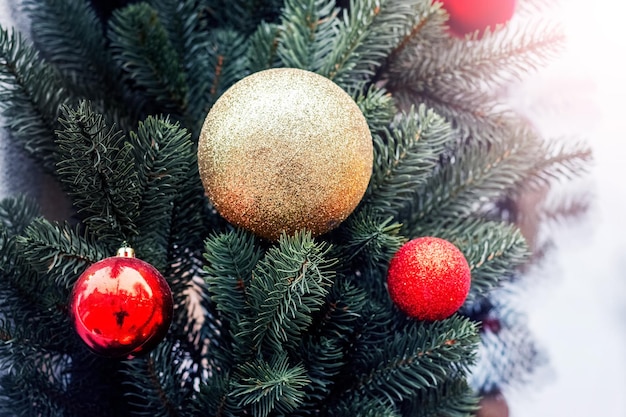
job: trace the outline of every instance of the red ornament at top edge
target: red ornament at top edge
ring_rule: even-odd
[[[495,29],[497,25],[504,24],[511,20],[515,10],[517,1],[515,0],[440,0],[449,16],[448,25],[452,34],[459,37],[463,37],[467,34],[479,31],[481,36],[487,28]]]

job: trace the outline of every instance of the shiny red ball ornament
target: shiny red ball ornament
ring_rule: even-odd
[[[408,242],[401,247],[391,260],[389,267],[387,280],[389,295],[398,308],[409,316],[419,320],[430,321],[445,319],[454,313],[462,306],[469,292],[471,280],[470,266],[464,256],[456,246],[446,240],[434,237],[421,237]]]
[[[79,336],[94,353],[108,357],[122,357],[131,358],[154,348],[166,335],[173,316],[173,300],[170,288],[158,270],[148,263],[134,257],[134,250],[124,247],[119,250],[117,256],[107,258],[93,264],[84,271],[75,284],[70,299],[70,313],[75,328]]]
[[[513,16],[516,5],[516,0],[440,0],[449,16],[448,25],[452,34],[463,38],[466,34],[478,31],[482,33],[489,27],[493,30],[497,25],[507,23]]]

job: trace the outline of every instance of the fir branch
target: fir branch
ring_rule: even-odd
[[[503,142],[486,144],[470,143],[458,149],[452,160],[433,176],[428,179],[428,183],[418,191],[414,206],[405,224],[406,235],[413,236],[420,224],[432,222],[439,223],[448,220],[470,217],[476,213],[486,204],[503,197],[515,187],[523,182],[529,169],[534,163],[534,158],[538,153],[540,148],[534,133],[529,131],[511,132],[510,143]]]
[[[264,22],[272,23],[276,21],[284,5],[284,0],[217,0],[209,1],[205,0],[213,21],[215,26],[219,26],[227,28],[233,28],[242,33],[248,35],[253,32],[258,26]]]
[[[179,57],[168,37],[167,33],[160,20],[156,11],[146,3],[137,3],[115,11],[109,23],[109,29],[113,58],[117,64],[123,71],[124,76],[145,95],[147,102],[156,101],[162,110],[169,112],[173,115],[184,115],[188,105],[186,99],[188,91]]]
[[[14,333],[14,328],[8,324],[7,324],[5,320],[0,319],[0,345],[3,345],[15,339],[16,339],[16,337]]]
[[[246,70],[247,64],[245,51],[247,47],[246,38],[240,33],[232,29],[220,28],[208,29],[202,19],[202,3],[192,0],[179,1],[163,0],[151,0],[150,4],[158,11],[159,17],[168,34],[168,38],[177,53],[184,68],[185,80],[187,88],[185,126],[190,129],[196,138],[205,116],[215,101],[227,88],[247,74]]]
[[[250,36],[247,54],[248,62],[248,69],[251,74],[263,70],[280,66],[280,61],[278,57],[277,51],[279,40],[282,35],[280,27],[276,24],[270,24],[261,22],[254,33]]]
[[[555,201],[551,199],[547,199],[541,206],[539,210],[539,218],[542,224],[548,223],[557,224],[565,222],[569,220],[580,220],[587,213],[594,203],[595,199],[591,193],[587,192],[579,194],[570,194],[566,196],[562,196]]]
[[[331,288],[325,304],[315,316],[313,324],[302,340],[301,346],[298,350],[299,356],[306,367],[311,384],[305,388],[306,397],[298,411],[297,415],[319,415],[319,410],[325,408],[325,404],[336,382],[336,377],[346,370],[349,358],[346,354],[354,326],[361,316],[363,310],[369,299],[365,292],[348,280],[342,279]]]
[[[462,250],[470,266],[472,279],[470,293],[467,300],[471,301],[491,290],[498,285],[502,285],[502,281],[514,275],[519,267],[527,263],[530,258],[531,252],[521,232],[514,226],[498,223],[487,222],[478,227],[459,235],[451,241]]]
[[[331,41],[334,34],[338,21],[336,17],[338,10],[332,0],[308,0],[304,3],[296,0],[286,0],[282,15],[280,27],[281,36],[277,51],[279,57],[284,67],[298,68],[317,72],[320,68],[324,59],[332,46]]]
[[[111,406],[109,392],[103,389],[104,385],[98,376],[104,377],[103,364],[110,370],[112,365],[81,349],[78,345],[64,348],[56,351],[49,348],[54,344],[48,339],[40,339],[46,331],[48,338],[56,338],[75,339],[70,332],[60,332],[55,335],[54,330],[47,327],[48,322],[39,322],[39,328],[33,329],[17,324],[11,340],[6,344],[0,343],[0,361],[7,365],[0,379],[0,415],[59,415],[80,417],[85,415],[96,416],[118,416],[115,406]],[[93,390],[86,396],[86,386]],[[64,352],[73,351],[72,357]],[[65,328],[71,327],[68,323],[64,323]],[[88,368],[91,374],[85,373]],[[39,344],[41,340],[46,343]]]
[[[393,92],[400,108],[408,108],[415,102],[419,102],[432,109],[450,122],[452,127],[458,132],[459,137],[464,138],[470,137],[477,141],[487,142],[500,141],[507,135],[502,132],[519,129],[527,126],[527,122],[518,115],[508,106],[486,92],[466,92],[461,95],[459,92],[433,93],[426,91],[418,92],[409,85],[400,90]]]
[[[62,107],[63,115],[59,120],[63,130],[56,131],[58,138],[58,166],[57,171],[60,181],[65,185],[79,212],[85,216],[83,221],[94,234],[104,239],[118,239],[117,244],[135,234],[137,229],[134,222],[138,215],[139,205],[138,175],[134,170],[135,165],[131,145],[125,142],[122,132],[108,125],[103,116],[94,112],[89,103],[81,102],[77,108]]]
[[[0,309],[8,329],[17,329],[19,333],[13,333],[17,338],[9,347],[9,354],[15,345],[17,355],[31,354],[38,355],[41,350],[59,352],[65,350],[73,339],[70,328],[67,323],[65,307],[68,292],[56,286],[53,279],[42,279],[43,275],[36,272],[33,267],[25,258],[22,247],[17,241],[20,237],[7,238],[6,234],[2,232],[2,266],[0,278]]]
[[[48,328],[38,328],[32,325],[23,325],[25,322],[15,322],[9,319],[0,319],[0,369],[7,370],[11,368],[17,362],[38,361],[40,357],[58,353],[63,349],[67,347],[67,344],[59,343],[59,335],[52,331]],[[16,300],[9,300],[9,303],[2,304],[9,304]]]
[[[304,343],[300,349],[300,358],[302,359],[307,370],[307,376],[311,383],[304,388],[306,395],[302,404],[299,408],[299,414],[312,415],[316,415],[319,413],[320,403],[324,401],[330,392],[333,383],[333,379],[339,374],[346,363],[346,359],[344,356],[344,349],[337,339],[323,337],[312,343]]]
[[[145,358],[137,358],[125,362],[126,367],[121,371],[127,378],[124,383],[127,388],[126,395],[130,407],[136,411],[132,414],[159,417],[179,417],[183,402],[187,397],[178,380],[179,376],[176,372],[175,355],[172,344],[166,342],[161,344]]]
[[[75,90],[78,95],[95,99],[106,99],[115,83],[117,72],[113,67],[109,52],[106,47],[103,27],[95,13],[87,2],[80,0],[48,0],[42,1],[28,0],[24,2],[25,9],[30,18],[32,27],[37,28],[32,33],[35,44],[42,53],[46,60],[57,67],[67,81],[67,88]]]
[[[477,327],[469,320],[455,316],[444,321],[429,323],[413,323],[401,332],[396,333],[383,350],[378,349],[366,353],[364,367],[358,370],[351,389],[346,391],[346,394],[352,396],[354,392],[363,392],[375,396],[380,395],[392,401],[410,396],[417,390],[436,386],[444,382],[451,373],[465,371],[473,362],[478,340]]]
[[[431,96],[462,96],[462,92],[491,91],[499,88],[535,69],[557,53],[562,47],[564,37],[561,28],[542,22],[537,22],[519,31],[513,26],[507,26],[496,34],[490,32],[480,41],[461,41],[450,37],[447,44],[437,44],[437,54],[423,50],[419,52],[433,54],[427,59],[416,56],[402,62],[402,68],[391,69],[390,80],[394,85],[393,89],[400,89],[409,84],[414,91],[425,92]]]
[[[0,293],[4,299],[0,306],[4,312],[11,311],[4,314],[5,326],[2,330],[3,336],[7,338],[0,346],[0,364],[4,370],[11,368],[16,362],[29,361],[55,354],[62,354],[70,350],[80,349],[74,333],[63,306],[58,306],[61,301],[58,297],[53,304],[44,299],[49,295],[42,291],[31,297],[15,285],[12,291],[5,288]]]
[[[246,52],[249,50],[247,40],[240,33],[230,30],[215,30],[211,32],[208,46],[210,53],[210,73],[212,77],[212,83],[208,92],[210,99],[208,102],[210,105],[226,91],[233,84],[248,74],[247,69],[248,65]]]
[[[331,269],[335,262],[326,258],[330,248],[325,243],[315,243],[308,232],[301,232],[292,237],[281,236],[278,247],[271,248],[253,270],[253,278],[249,287],[249,300],[252,316],[250,323],[246,323],[240,336],[250,336],[253,341],[251,349],[259,353],[276,352],[297,348],[303,333],[312,321],[312,314],[320,309],[324,302],[335,273]]]
[[[364,318],[363,312],[370,301],[366,291],[347,279],[341,279],[331,287],[324,306],[319,310],[315,316],[313,324],[307,334],[307,339],[303,341],[306,343],[316,343],[313,341],[324,338],[329,340],[334,339],[340,341],[348,341],[357,321]]]
[[[389,0],[388,7],[383,8],[383,13],[399,14],[407,24],[404,28],[397,29],[396,36],[400,36],[396,41],[394,47],[389,53],[385,65],[379,69],[376,79],[382,79],[392,82],[396,72],[402,72],[405,68],[407,63],[419,57],[422,52],[447,39],[449,35],[444,32],[443,25],[447,17],[439,2],[429,2],[421,0],[411,0],[407,1]]]
[[[157,12],[160,20],[167,33],[169,41],[180,58],[181,65],[184,69],[187,107],[183,118],[185,126],[190,129],[195,137],[204,117],[208,111],[211,103],[207,103],[209,96],[209,91],[211,83],[209,58],[210,54],[209,39],[210,33],[202,19],[202,2],[191,0],[176,1],[168,0],[150,0],[149,3]]]
[[[333,404],[327,405],[327,409],[324,415],[329,417],[336,416],[367,417],[400,417],[405,416],[397,408],[394,403],[382,398],[360,393],[357,393],[348,400],[339,402],[338,404]]]
[[[17,238],[17,248],[20,252],[23,261],[40,274],[46,274],[51,281],[68,296],[79,274],[91,264],[109,256],[107,249],[98,244],[88,235],[81,235],[79,231],[72,228],[68,225],[58,225],[41,218],[33,222],[26,230],[24,236]],[[46,286],[50,287],[50,281]]]
[[[253,235],[240,230],[232,230],[228,232],[211,236],[205,240],[205,263],[203,277],[206,283],[206,288],[208,308],[214,311],[214,315],[219,323],[219,337],[214,338],[211,344],[208,356],[216,363],[217,373],[228,373],[234,365],[251,359],[255,355],[251,352],[252,334],[242,335],[242,329],[256,319],[255,314],[251,311],[249,293],[249,288],[252,277],[252,272],[262,255],[261,251]]]
[[[132,241],[136,251],[159,270],[163,270],[167,262],[170,248],[169,244],[173,205],[179,193],[179,188],[187,179],[187,173],[196,160],[189,134],[185,129],[163,117],[148,117],[145,121],[141,122],[136,133],[131,132],[130,140],[136,161],[133,165],[137,167],[137,181],[140,188],[139,211],[142,214],[135,219],[139,239]]]
[[[341,254],[339,258],[346,261],[357,259],[366,265],[366,268],[375,268],[380,265],[387,265],[391,258],[407,239],[400,234],[401,224],[393,222],[392,216],[384,219],[378,214],[369,209],[365,208],[353,214],[339,230],[340,238],[337,249]]]
[[[173,2],[179,4],[177,16],[180,16],[179,30],[181,38],[184,42],[180,53],[185,72],[185,77],[187,85],[187,109],[185,125],[192,132],[192,140],[196,140],[201,124],[213,103],[210,99],[211,74],[210,57],[210,34],[201,22],[200,4],[192,0],[181,2]]]
[[[13,198],[5,198],[0,201],[0,229],[10,237],[22,234],[28,225],[36,218],[40,215],[40,209],[36,200],[26,196],[20,196]]]
[[[415,198],[416,194],[432,175],[432,171],[439,163],[440,156],[454,137],[449,124],[439,116],[424,106],[420,106],[416,112],[412,111],[400,119],[391,130],[383,136],[374,136],[374,144],[375,156],[374,171],[363,204],[383,214],[396,216]]]
[[[197,404],[193,404],[190,411],[189,417],[194,417],[201,415],[220,417],[236,417],[240,411],[240,407],[238,406],[234,397],[230,395],[230,389],[231,379],[230,374],[223,375],[219,373],[215,373],[205,384],[200,385],[200,394],[197,398]]]
[[[374,87],[370,87],[365,95],[361,91],[355,99],[356,103],[366,119],[369,128],[373,136],[384,134],[398,112],[393,97],[385,90]]]
[[[225,222],[210,206],[200,179],[195,152],[192,151],[190,165],[185,177],[181,181],[173,206],[172,221],[172,227],[170,231],[170,253],[175,252],[177,248],[186,248],[197,254],[201,252],[204,245],[204,238],[213,230],[218,230]]]
[[[568,180],[578,177],[587,172],[590,163],[593,159],[593,155],[589,146],[583,142],[564,138],[559,140],[555,139],[544,142],[535,164],[531,168],[528,182],[522,185],[527,186],[542,187],[549,186],[552,181],[557,180]]]
[[[366,82],[371,82],[378,69],[383,65],[390,56],[398,52],[400,45],[407,40],[401,40],[402,36],[421,27],[421,23],[416,23],[416,19],[420,19],[431,7],[427,2],[385,0],[385,1],[376,0],[358,1],[350,0],[349,12],[344,12],[343,18],[339,23],[324,66],[319,72],[334,81],[345,89],[361,91]]]
[[[0,309],[9,324],[20,330],[9,347],[9,354],[13,348],[19,356],[18,360],[23,360],[25,354],[37,356],[66,352],[76,348],[76,338],[68,321],[66,305],[73,282],[91,260],[88,256],[98,256],[94,253],[94,248],[83,241],[68,228],[60,228],[40,218],[32,222],[22,236],[17,236],[3,243],[2,250],[2,278],[0,282]]]
[[[376,66],[385,55],[385,45],[381,46],[373,44],[366,47],[362,44],[368,35],[373,35],[379,42],[383,42],[387,39],[379,33],[372,33],[371,28],[375,19],[380,11],[379,0],[374,0],[350,1],[350,12],[343,12],[343,19],[338,19],[336,26],[336,32],[331,43],[329,43],[323,64],[317,71],[322,75],[332,80],[345,89],[362,90],[362,85],[373,73],[370,67]]]
[[[91,397],[89,402],[67,388],[67,382],[62,382],[56,374],[62,365],[58,363],[66,358],[55,357],[44,362],[40,362],[29,366],[24,366],[12,369],[1,377],[0,384],[2,388],[0,392],[0,414],[4,415],[45,416],[86,416],[101,417],[112,416],[102,402],[98,403]]]
[[[65,88],[58,72],[54,67],[43,61],[34,47],[22,39],[21,35],[16,32],[9,32],[0,27],[0,111],[5,120],[5,125],[26,150],[42,163],[43,168],[52,172],[56,162],[56,148],[54,142],[54,130],[58,127],[57,118],[62,105],[70,102],[70,95]]]
[[[186,55],[189,50],[194,47],[192,39],[201,39],[202,35],[200,33],[203,26],[200,21],[201,13],[200,2],[189,0],[176,1],[172,0],[148,0],[145,2],[158,13],[158,18],[166,31],[169,39],[175,51],[182,55]],[[200,44],[194,45],[198,48],[202,48],[202,41]]]
[[[445,381],[441,384],[433,388],[417,391],[413,397],[403,402],[402,407],[403,415],[409,415],[419,417],[437,417],[441,416],[452,417],[467,417],[472,416],[477,412],[479,408],[478,404],[479,398],[477,394],[468,384],[464,378],[452,378]]]
[[[254,416],[265,417],[272,413],[283,415],[292,411],[303,401],[304,389],[310,382],[306,375],[306,371],[302,365],[291,366],[285,354],[275,353],[271,358],[269,362],[261,359],[241,364],[236,371],[232,386],[231,395],[237,400],[240,407],[250,407]]]
[[[224,319],[224,323],[236,328],[241,321],[242,316],[249,315],[249,299],[248,290],[252,276],[252,272],[262,255],[253,235],[240,230],[210,236],[205,242],[205,248],[204,257],[206,261],[204,268],[205,274],[204,278],[207,284],[209,293],[218,310]]]
[[[219,216],[211,211],[200,180],[195,152],[192,152],[191,157],[193,161],[179,184],[177,193],[173,202],[168,242],[168,258],[163,273],[171,287],[174,298],[175,314],[172,326],[176,328],[179,326],[187,330],[192,327],[192,322],[200,313],[196,309],[212,310],[204,286],[200,286],[203,265],[202,254],[205,239],[210,231],[215,229]],[[212,334],[211,320],[207,318],[201,328]]]

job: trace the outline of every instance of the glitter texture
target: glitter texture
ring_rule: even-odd
[[[469,292],[471,281],[470,268],[464,256],[456,246],[443,239],[432,237],[422,237],[410,241],[403,245],[391,260],[388,272],[388,290],[391,298],[398,308],[413,318],[430,321],[445,319],[458,310],[464,302]]]
[[[364,194],[370,179],[373,165],[373,147],[370,132],[365,118],[352,98],[329,79],[308,71],[289,68],[263,70],[237,82],[219,98],[207,116],[200,134],[198,156],[200,175],[208,197],[220,214],[230,222],[274,241],[284,232],[291,234],[300,229],[307,229],[315,235],[320,235],[338,226],[357,206]]]

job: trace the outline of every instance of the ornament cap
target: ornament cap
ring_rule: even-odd
[[[119,248],[117,252],[117,256],[122,257],[130,258],[134,258],[135,257],[135,253],[134,249],[123,243],[122,247]]]

